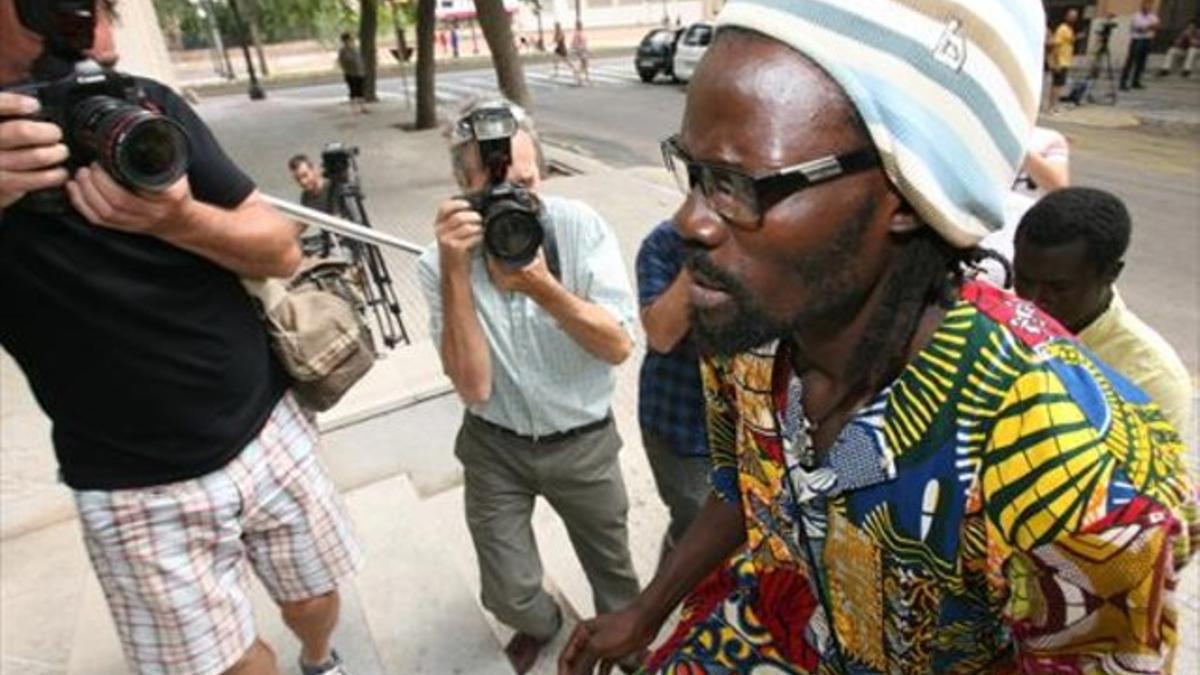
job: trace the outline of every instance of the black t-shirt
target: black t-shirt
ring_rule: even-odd
[[[0,344],[12,354],[28,378],[38,402],[53,421],[53,440],[63,480],[75,489],[114,489],[153,485],[196,477],[224,466],[255,437],[286,388],[286,378],[271,353],[263,323],[237,276],[205,259],[150,236],[125,233],[88,223],[77,215],[56,218],[9,207],[0,216]],[[163,112],[186,127],[192,160],[188,175],[195,199],[223,208],[238,206],[254,189],[254,183],[228,159],[206,126],[182,99],[162,84],[141,80],[148,96]]]
[[[301,191],[300,200],[302,206],[326,213],[333,213],[331,186],[330,182],[325,182],[317,192],[313,193],[303,190]]]

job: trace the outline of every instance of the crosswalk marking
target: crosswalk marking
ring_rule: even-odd
[[[436,96],[439,104],[450,106],[460,105],[473,98],[488,98],[501,96],[495,76],[492,72],[472,72],[468,73],[448,73],[437,79],[435,84]],[[578,87],[572,74],[564,66],[555,77],[552,64],[541,64],[525,68],[526,86],[542,94],[558,89]],[[622,65],[593,65],[588,69],[594,86],[613,87],[640,86],[641,82],[636,73]],[[415,82],[411,79],[408,84],[410,94],[415,92]]]
[[[435,79],[435,97],[439,106],[456,107],[471,99],[497,97],[501,96],[494,71],[489,70],[446,72]],[[557,76],[552,63],[542,63],[525,67],[524,73],[527,86],[539,95],[549,95],[559,89],[575,89],[579,87],[572,72],[562,65]],[[617,88],[644,86],[630,64],[608,61],[589,64],[589,73],[593,86],[603,88]],[[404,83],[396,79],[379,80],[378,93],[380,97],[389,100],[404,100],[407,86],[407,98],[415,101],[416,79],[410,76]],[[345,102],[345,93],[329,88],[322,91],[279,95],[281,100],[307,104],[324,104]]]

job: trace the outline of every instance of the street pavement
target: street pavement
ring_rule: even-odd
[[[356,674],[414,672],[510,673],[499,651],[510,633],[479,608],[474,559],[462,515],[461,474],[449,448],[461,409],[439,371],[410,255],[386,252],[413,344],[390,353],[342,406],[320,420],[326,436],[322,457],[344,494],[369,553],[368,569],[346,588],[342,625],[335,640]],[[67,491],[55,483],[48,425],[8,357],[0,354],[0,628],[0,673],[118,673],[121,669],[114,633],[81,547]],[[1195,263],[1200,246],[1195,217],[1200,210],[1200,132],[1187,125],[1144,125],[1130,107],[1110,109],[1085,108],[1048,121],[1072,139],[1075,180],[1112,189],[1128,200],[1138,224],[1122,289],[1129,304],[1163,332],[1180,351],[1191,372],[1197,371],[1200,298]],[[316,154],[325,142],[336,140],[358,145],[366,203],[376,227],[421,244],[430,243],[435,204],[455,191],[439,131],[403,131],[412,114],[389,81],[385,100],[368,116],[352,115],[334,89],[320,85],[275,92],[265,101],[252,103],[239,96],[205,98],[198,108],[232,156],[268,192],[285,197],[296,193],[285,170],[286,159],[297,150]],[[620,74],[621,62],[595,64],[604,78],[585,88],[534,76],[537,112],[553,166],[581,173],[550,179],[546,191],[587,200],[615,227],[629,271],[640,236],[672,210],[679,200],[657,164],[657,140],[677,126],[685,88],[667,83],[644,85]],[[651,575],[666,517],[654,491],[636,426],[636,372],[640,352],[619,368],[613,412],[626,443],[621,460],[631,498],[630,527],[635,564],[644,581]],[[591,614],[591,596],[560,522],[541,504],[534,517],[549,584],[572,616]],[[1191,564],[1180,585],[1182,647],[1176,673],[1200,672],[1200,565]],[[495,90],[487,73],[464,72],[442,76],[444,110],[451,111],[466,98]],[[255,597],[263,635],[282,648],[283,664],[294,663],[294,646],[260,590]],[[1172,81],[1178,90],[1167,106],[1174,115],[1200,88]],[[553,672],[549,657],[540,663],[537,672]]]
[[[336,54],[339,45],[336,40],[326,44],[313,40],[264,45],[264,51],[270,72],[266,78],[258,67],[259,80],[268,88],[288,85],[297,79],[325,78],[341,83],[341,74],[337,67]],[[182,88],[197,88],[204,92],[215,88],[244,90],[246,85],[245,61],[236,48],[229,48],[228,53],[237,80],[231,83],[217,73],[213,52],[201,49],[171,52],[177,84]],[[633,49],[647,32],[660,24],[654,23],[642,25],[593,27],[586,31],[590,49],[598,54],[618,49]],[[435,62],[439,71],[450,70],[462,67],[483,67],[489,65],[490,51],[481,33],[473,42],[466,30],[459,58],[437,44]],[[397,62],[389,50],[396,46],[394,40],[380,40],[377,44],[377,63],[382,74],[394,73],[398,68]],[[517,32],[514,37],[526,36],[531,48],[519,51],[519,57],[526,61],[551,58],[552,52],[540,52],[531,47],[537,40],[537,31]],[[547,18],[544,35],[548,50],[552,48],[553,23]],[[415,37],[409,33],[407,46],[416,49]],[[564,27],[571,31],[571,25],[564,22]]]

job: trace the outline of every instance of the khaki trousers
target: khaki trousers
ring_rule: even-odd
[[[455,453],[464,466],[466,518],[480,566],[482,604],[502,622],[535,638],[548,639],[556,633],[561,623],[555,602],[542,586],[543,570],[531,522],[535,498],[542,495],[565,523],[572,544],[592,588],[595,607],[600,614],[622,609],[638,596],[639,588],[629,552],[627,522],[628,499],[617,457],[622,442],[612,421],[601,428],[552,443],[532,442],[493,428],[467,413],[457,438]]]

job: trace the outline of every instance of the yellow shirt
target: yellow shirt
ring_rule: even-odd
[[[1073,29],[1067,23],[1061,23],[1053,34],[1050,56],[1051,68],[1057,70],[1070,67],[1073,61],[1075,36]]]
[[[1145,392],[1158,404],[1164,415],[1185,441],[1190,440],[1191,431],[1189,424],[1192,401],[1192,389],[1188,372],[1178,355],[1162,336],[1131,312],[1114,288],[1113,299],[1108,309],[1078,335],[1081,341],[1103,361],[1122,374]]]

